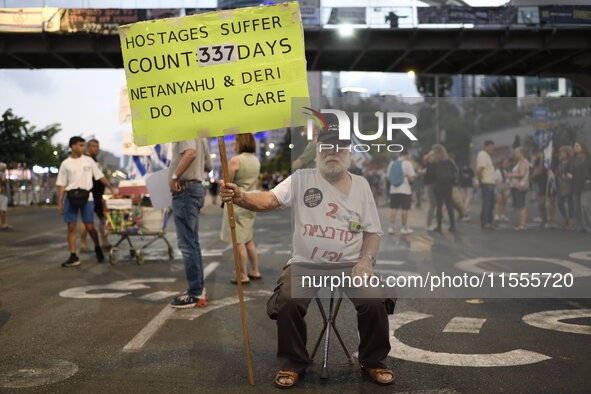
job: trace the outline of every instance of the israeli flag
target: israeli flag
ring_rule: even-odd
[[[148,170],[147,170],[149,163],[149,159],[145,156],[131,156],[131,160],[129,162],[127,171],[129,180],[138,180],[143,178],[147,174]]]
[[[352,149],[351,156],[351,160],[355,163],[358,168],[362,168],[362,166],[366,161],[370,161],[372,160],[372,156],[367,152],[358,152],[353,149],[354,146],[359,144],[358,140],[357,139],[353,134],[351,137]]]
[[[544,152],[544,165],[546,169],[550,169],[551,165],[552,156],[553,150],[553,137],[551,133],[548,133],[548,134],[545,141],[545,145],[543,146]]]
[[[160,169],[168,168],[170,165],[172,153],[171,144],[167,143],[165,144],[158,144],[154,145],[150,158],[152,162],[152,168],[155,172]]]

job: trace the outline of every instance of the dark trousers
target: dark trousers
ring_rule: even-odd
[[[443,213],[442,214],[443,205],[445,204],[448,213],[450,224],[450,228],[455,228],[455,223],[454,208],[452,194],[452,185],[441,184],[436,184],[434,188],[435,198],[437,209],[436,213],[437,219],[437,225],[438,229],[441,229]]]
[[[495,184],[481,184],[482,199],[481,218],[481,226],[488,225],[492,225],[494,220],[495,196]]]
[[[562,217],[565,219],[572,219],[575,217],[573,196],[571,195],[563,196],[558,192],[557,205]]]
[[[278,342],[277,357],[280,370],[294,371],[301,374],[312,362],[306,347],[307,341],[307,328],[305,318],[309,304],[317,289],[310,289],[310,298],[291,298],[291,291],[292,265],[286,267],[278,280],[276,288],[267,305],[269,317],[276,320],[278,332]],[[362,299],[350,298],[357,311],[358,330],[360,338],[359,351],[359,361],[362,366],[369,368],[387,368],[385,361],[390,350],[389,333],[389,322],[384,298],[368,298]]]

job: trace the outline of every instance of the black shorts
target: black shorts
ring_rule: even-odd
[[[390,208],[393,209],[410,210],[411,206],[411,195],[405,194],[395,193],[397,194],[391,194],[390,197]]]
[[[94,201],[94,210],[97,216],[102,221],[105,217],[104,213],[104,209],[102,197],[97,198],[93,195]]]
[[[521,209],[525,208],[526,202],[526,197],[527,191],[516,189],[518,188],[511,188],[511,189],[513,208],[517,209]]]

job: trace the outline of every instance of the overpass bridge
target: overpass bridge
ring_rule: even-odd
[[[306,27],[304,31],[308,69],[312,71],[358,71],[403,72],[412,70],[420,74],[462,74],[556,76],[571,78],[591,94],[591,27],[566,26],[513,26],[464,28],[356,29],[351,37],[342,37],[337,29],[323,28],[319,26]],[[0,33],[0,68],[119,68],[123,67],[118,34],[105,35],[81,32],[77,33],[53,33],[43,32],[34,34],[26,33]]]

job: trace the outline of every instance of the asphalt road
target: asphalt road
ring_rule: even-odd
[[[167,236],[175,247],[175,259],[169,260],[161,240],[145,253],[145,264],[138,266],[125,250],[118,252],[118,265],[96,264],[93,255],[83,255],[80,268],[61,269],[60,263],[67,258],[65,227],[54,208],[17,209],[9,213],[15,230],[0,233],[0,391],[79,393],[116,392],[197,392],[201,393],[274,391],[276,335],[274,322],[267,318],[264,305],[289,254],[289,211],[258,214],[254,236],[259,248],[263,279],[244,286],[256,385],[250,388],[247,381],[240,321],[235,287],[228,282],[234,276],[231,249],[219,239],[221,209],[209,206],[201,217],[200,230],[210,307],[179,311],[167,307],[173,295],[184,290],[184,272],[172,224]],[[331,341],[329,380],[320,380],[320,355],[296,391],[326,392],[487,393],[588,393],[591,389],[591,300],[587,299],[513,299],[501,298],[461,299],[400,299],[390,323],[392,351],[389,360],[398,377],[394,386],[379,387],[365,379],[355,364],[348,363],[336,340]],[[381,260],[391,263],[377,266],[384,272],[452,269],[457,262],[478,257],[528,257],[567,261],[576,266],[558,267],[540,260],[528,262],[566,273],[573,269],[583,277],[591,265],[589,235],[557,230],[535,229],[519,234],[506,225],[492,232],[482,231],[477,224],[460,224],[458,234],[432,234],[421,230],[424,212],[415,210],[410,222],[417,230],[412,236],[388,235],[383,239]],[[354,308],[344,300],[337,323],[348,349],[356,351],[357,338]],[[320,314],[312,303],[307,316],[310,348],[320,332]],[[493,269],[495,262],[483,262],[484,269]]]

